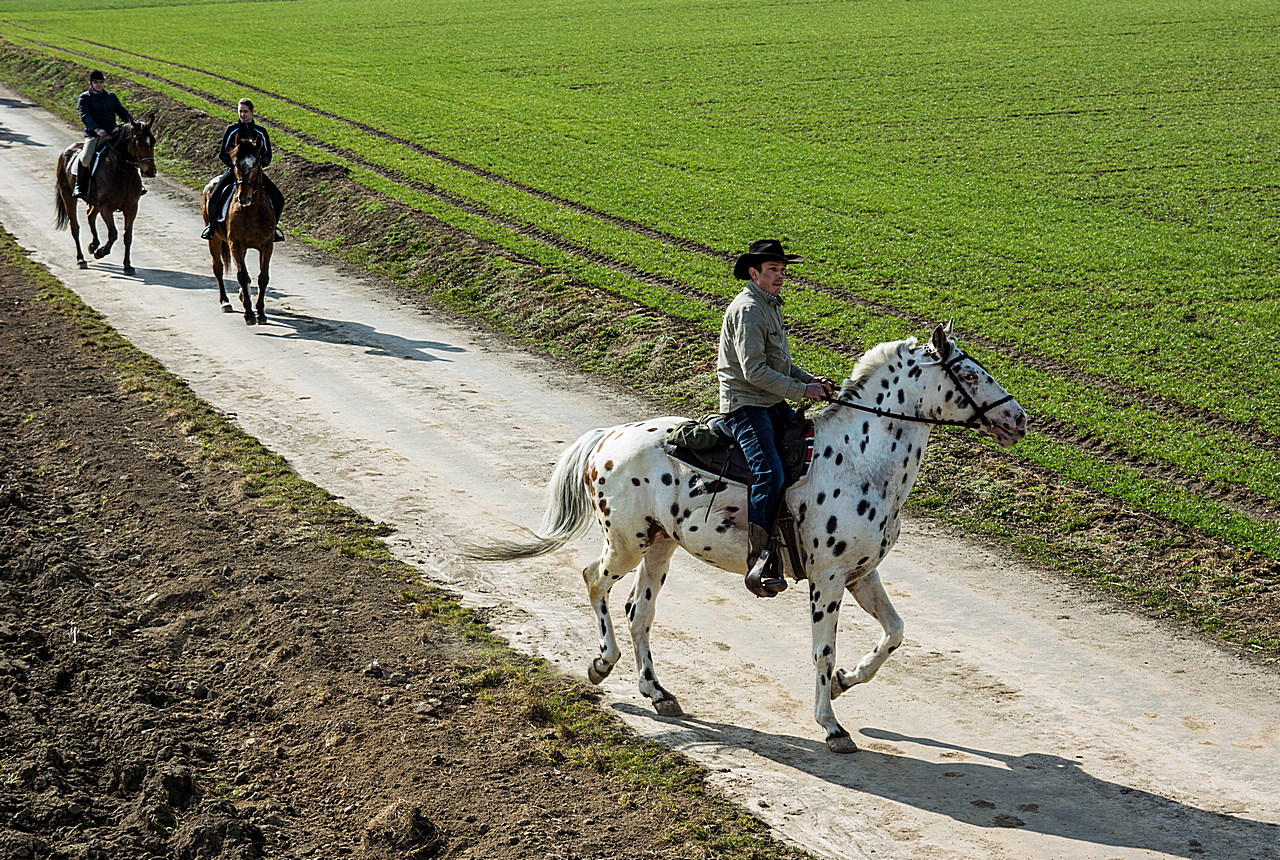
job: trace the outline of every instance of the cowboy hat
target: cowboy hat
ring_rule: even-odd
[[[734,275],[736,279],[744,280],[749,278],[748,269],[753,268],[760,268],[760,264],[770,261],[775,261],[789,264],[802,263],[804,259],[800,256],[786,254],[780,241],[773,239],[763,239],[751,242],[748,252],[738,257],[734,267]]]

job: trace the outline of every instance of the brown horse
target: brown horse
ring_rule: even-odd
[[[143,187],[140,175],[150,177],[156,176],[154,156],[155,136],[151,128],[155,115],[153,111],[143,122],[126,123],[101,143],[89,190],[87,218],[92,237],[88,250],[98,260],[109,254],[118,236],[113,212],[122,211],[124,219],[124,274],[134,274],[130,256],[132,229]],[[78,162],[84,142],[79,142],[68,147],[59,155],[55,190],[56,228],[63,229],[69,225],[76,245],[78,266],[88,268],[80,243],[76,199],[73,193]],[[107,242],[101,248],[95,220],[100,213],[108,228]]]
[[[229,152],[236,184],[228,205],[226,217],[218,225],[209,243],[215,277],[219,287],[219,299],[224,312],[233,312],[222,281],[225,267],[234,258],[245,324],[265,323],[264,298],[269,279],[269,265],[274,245],[275,228],[278,218],[265,192],[265,177],[262,170],[261,151],[256,139],[244,137]],[[255,311],[250,302],[249,287],[251,278],[247,270],[245,255],[250,248],[258,251],[260,267]],[[214,178],[204,189],[202,213],[206,225],[217,219],[219,214],[209,210],[211,193],[218,179]]]

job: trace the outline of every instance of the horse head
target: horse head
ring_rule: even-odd
[[[1025,412],[1017,402],[976,359],[964,352],[956,343],[951,324],[935,326],[929,342],[924,348],[924,359],[921,363],[922,371],[938,375],[925,388],[927,398],[924,413],[940,421],[962,423],[987,435],[1003,447],[1010,447],[1025,437],[1027,420]]]
[[[237,200],[240,206],[249,206],[254,195],[262,187],[262,178],[261,149],[256,138],[242,137],[228,153],[233,162],[233,170],[237,184]]]
[[[146,177],[155,177],[156,171],[154,154],[155,142],[155,136],[151,127],[154,122],[155,114],[153,110],[143,122],[133,122],[124,140],[125,148],[132,160],[137,163],[141,174]]]

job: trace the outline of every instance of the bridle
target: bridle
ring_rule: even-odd
[[[256,182],[252,182],[245,179],[237,178],[237,184],[247,184],[251,192],[251,198],[259,192],[263,186],[263,180],[265,175],[261,168],[260,162],[255,161],[255,167],[257,171],[258,178]],[[238,167],[241,163],[241,159],[237,156],[236,163]],[[260,159],[260,153],[255,152],[255,158]]]
[[[979,406],[959,378],[954,369],[959,362],[968,359],[989,375],[989,371],[976,359],[957,349],[956,354],[946,361],[940,362],[941,367],[954,384],[964,402],[972,409],[974,414],[966,420],[939,419],[893,412],[828,396],[822,399],[828,403],[870,413],[878,416],[892,418],[910,422],[978,429],[991,423],[986,417],[988,412],[1014,399],[1011,394],[985,406]]]
[[[125,167],[139,168],[143,162],[154,162],[154,157],[137,158],[134,152],[135,145],[134,138],[138,132],[131,126],[127,137],[122,134],[114,140],[107,140],[107,146],[111,153],[121,159]],[[118,143],[126,144],[123,150],[116,148]]]

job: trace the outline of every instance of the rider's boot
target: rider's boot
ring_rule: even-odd
[[[749,527],[749,535],[748,572],[745,578],[745,587],[758,597],[772,597],[787,589],[786,581],[777,571],[777,565],[772,563],[776,554],[777,546],[767,530],[752,522]]]
[[[77,166],[75,186],[73,192],[73,196],[89,202],[90,169],[78,161]]]
[[[201,235],[201,239],[205,240],[209,240],[213,239],[217,222],[209,222],[204,229]]]
[[[139,197],[144,196],[148,193],[148,189],[144,186],[143,187],[142,185],[141,190]]]
[[[274,230],[274,242],[281,242],[285,240],[285,235],[277,226]]]

